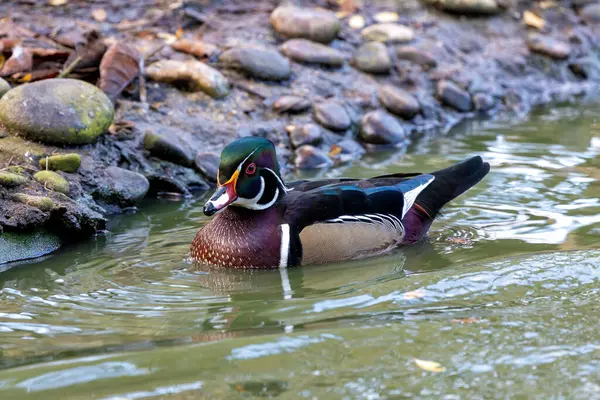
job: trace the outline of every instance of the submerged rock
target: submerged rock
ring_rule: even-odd
[[[451,81],[446,80],[442,80],[437,82],[437,96],[444,104],[462,112],[468,112],[473,109],[473,105],[470,94]]]
[[[300,62],[327,65],[327,66],[338,67],[344,65],[344,58],[343,54],[336,50],[323,44],[317,43],[304,39],[291,39],[284,43],[281,47],[284,54],[293,60]]]
[[[0,235],[0,264],[8,263],[38,258],[42,257],[55,251],[61,247],[61,241],[56,235],[45,232],[25,233],[7,232]]]
[[[312,104],[310,100],[306,98],[297,96],[282,96],[273,103],[273,107],[274,111],[281,113],[287,112],[294,113],[298,113],[306,110],[311,107]]]
[[[0,171],[0,186],[8,187],[12,187],[19,186],[27,182],[27,178],[21,175],[15,173]]]
[[[473,103],[475,110],[484,112],[492,109],[495,105],[495,101],[494,97],[486,93],[478,92],[473,95]]]
[[[504,10],[496,0],[428,0],[429,3],[433,3],[443,10],[454,13],[473,14],[496,14],[501,12]]]
[[[217,176],[220,162],[220,158],[217,154],[209,152],[201,152],[196,155],[195,160],[195,164],[196,168],[202,175],[204,177],[212,182],[217,182]]]
[[[51,190],[65,194],[65,195],[69,193],[70,187],[69,182],[63,177],[57,173],[52,171],[41,171],[34,174],[33,178],[40,183],[46,188]]]
[[[253,77],[268,80],[284,80],[290,77],[291,71],[289,61],[278,52],[273,50],[256,47],[240,47],[230,49],[222,53],[219,57],[219,63],[230,68],[238,69]]]
[[[199,90],[214,98],[222,98],[228,96],[230,89],[227,79],[217,70],[199,61],[195,60],[178,61],[176,60],[161,60],[150,65],[146,70],[146,75],[151,79],[160,82],[184,84],[191,90]]]
[[[389,85],[385,85],[380,88],[378,92],[378,97],[383,106],[389,111],[394,114],[407,119],[411,119],[419,112],[421,107],[417,98],[410,93],[402,89]]]
[[[429,68],[433,68],[437,66],[437,62],[433,54],[421,49],[417,48],[413,46],[400,46],[396,48],[396,55],[397,59],[410,61],[419,65]]]
[[[392,62],[386,46],[382,43],[378,42],[370,42],[364,44],[357,49],[352,60],[352,65],[356,68],[367,73],[380,74],[385,74],[389,72],[392,66]]]
[[[381,23],[379,24],[372,25],[364,29],[361,33],[362,38],[366,41],[389,42],[394,42],[398,43],[409,42],[414,39],[414,33],[412,29],[403,25],[392,23]]]
[[[274,29],[281,35],[288,38],[303,38],[322,43],[328,43],[335,39],[340,29],[340,23],[336,15],[329,11],[297,7],[292,5],[281,5],[272,12],[270,17],[270,21]]]
[[[68,154],[64,154],[51,156],[41,158],[39,164],[41,169],[59,170],[62,171],[72,173],[77,171],[81,165],[81,158],[79,154],[75,153]]]
[[[404,142],[406,139],[406,134],[404,129],[400,124],[393,116],[382,110],[376,110],[367,113],[361,118],[360,137],[363,142],[376,145],[395,145]]]
[[[314,106],[314,118],[318,123],[327,128],[336,131],[344,131],[350,127],[351,123],[350,116],[343,105],[335,101],[324,101],[326,102],[319,103]]]
[[[304,125],[301,127],[295,127],[289,134],[291,144],[293,148],[297,148],[303,145],[316,145],[320,144],[323,140],[323,134],[322,130],[319,126],[315,124],[310,123]]]
[[[107,130],[114,118],[114,109],[111,101],[100,89],[86,82],[72,79],[48,79],[15,87],[6,93],[0,100],[0,120],[11,133],[46,143],[61,145],[78,145],[92,143],[103,133]]]
[[[156,134],[150,131],[147,131],[144,138],[144,148],[150,152],[150,154],[160,159],[184,166],[191,166],[194,159],[193,155],[189,149],[175,140],[165,135]]]
[[[11,87],[9,83],[5,80],[2,78],[0,78],[0,98],[7,92],[11,89]]]
[[[356,141],[352,139],[345,139],[332,145],[330,149],[329,154],[336,162],[341,163],[350,161],[358,158],[362,155],[366,153],[366,150]]]
[[[527,41],[528,46],[531,51],[559,60],[568,58],[571,52],[571,48],[568,43],[557,39],[540,34],[530,34]]]
[[[333,161],[328,154],[317,148],[311,145],[304,145],[295,150],[295,157],[294,162],[296,167],[300,169],[315,169],[327,167],[333,165]]]

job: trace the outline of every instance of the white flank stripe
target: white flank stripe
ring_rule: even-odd
[[[290,239],[290,228],[289,224],[281,224],[281,238],[280,255],[280,259],[279,268],[285,268],[287,267],[289,251]],[[288,284],[289,286],[289,281]]]
[[[405,193],[404,194],[404,204],[402,214],[402,219],[405,215],[413,205],[417,197],[435,178],[433,175],[428,181],[417,187]]]

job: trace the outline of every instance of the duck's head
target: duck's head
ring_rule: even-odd
[[[243,207],[253,210],[264,210],[274,205],[279,198],[288,190],[281,178],[274,145],[267,139],[255,137],[247,137],[235,141],[224,148],[221,154],[217,179],[218,185],[216,191],[204,207],[204,213],[209,216],[214,214],[224,209],[229,205]]]

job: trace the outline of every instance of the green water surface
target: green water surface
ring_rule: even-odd
[[[257,397],[287,399],[393,399],[416,398],[453,399],[600,398],[600,127],[596,125],[600,107],[557,108],[520,121],[471,122],[443,137],[418,139],[405,154],[377,154],[322,175],[362,177],[397,171],[432,171],[477,154],[492,164],[491,174],[479,185],[446,207],[443,217],[434,224],[428,241],[381,257],[351,263],[270,271],[198,271],[186,260],[190,241],[207,220],[202,213],[203,198],[153,201],[138,212],[113,219],[108,233],[39,261],[31,262],[0,273],[0,399],[147,399],[243,399]],[[414,358],[438,362],[445,370],[436,373],[418,368]]]

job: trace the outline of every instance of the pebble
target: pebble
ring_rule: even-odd
[[[540,34],[535,33],[529,35],[527,42],[529,49],[533,52],[541,54],[559,60],[568,58],[571,52],[571,48],[569,44],[560,40]]]
[[[350,127],[351,123],[350,116],[343,105],[333,100],[322,102],[315,105],[313,110],[314,114],[314,119],[323,126],[334,131],[345,131]]]
[[[94,142],[98,137],[108,129],[114,119],[114,109],[111,101],[99,88],[86,82],[73,79],[57,79],[39,81],[18,86],[7,92],[0,100],[0,120],[11,133],[33,140],[56,145],[80,145]]]
[[[364,29],[361,33],[362,39],[365,41],[390,42],[411,42],[414,38],[414,33],[412,29],[403,25],[392,23],[381,23],[379,24],[372,25]]]
[[[40,168],[43,169],[58,170],[66,172],[72,173],[77,171],[81,165],[81,158],[79,154],[75,153],[70,153],[68,154],[63,154],[46,157],[41,158],[39,162]]]
[[[11,89],[11,87],[9,83],[5,80],[2,78],[0,78],[0,98],[7,92]]]
[[[454,13],[469,14],[496,14],[502,12],[502,8],[496,0],[435,0],[434,3],[443,10]]]
[[[582,20],[588,24],[595,24],[600,23],[600,3],[591,3],[593,4],[588,4],[581,9],[579,14]]]
[[[202,91],[213,98],[221,98],[225,97],[229,94],[230,90],[227,79],[217,70],[199,61],[195,60],[177,61],[179,60],[161,60],[147,67],[146,74],[150,79],[160,82],[173,83],[180,83],[185,82],[190,90]]]
[[[303,38],[322,43],[329,43],[335,39],[340,29],[340,23],[338,18],[333,12],[299,7],[291,5],[281,5],[272,12],[270,17],[270,21],[274,29],[281,35],[288,38]]]
[[[396,12],[384,11],[378,13],[374,15],[374,20],[380,23],[387,23],[396,22],[399,20],[399,16]]]
[[[144,198],[148,192],[150,184],[147,178],[143,175],[139,173],[115,166],[110,166],[105,169],[103,182],[105,186],[105,200],[125,206],[134,204]]]
[[[365,143],[377,145],[396,145],[405,141],[406,139],[406,134],[404,129],[396,119],[391,115],[383,110],[375,110],[367,113],[361,118],[360,139]]]
[[[367,73],[378,74],[384,74],[389,73],[392,65],[392,61],[386,46],[382,43],[378,42],[370,42],[364,44],[357,49],[352,60],[352,65],[356,68]]]
[[[442,80],[437,82],[437,96],[444,104],[462,112],[467,112],[473,110],[473,105],[470,94],[451,81],[447,80]]]
[[[337,50],[322,44],[303,39],[290,39],[282,45],[282,51],[285,55],[293,60],[300,62],[325,65],[335,67],[343,66],[345,60],[343,54]]]
[[[194,158],[189,148],[179,143],[173,139],[165,135],[156,134],[150,131],[147,131],[144,138],[144,148],[149,151],[151,155],[163,160],[173,162],[173,163],[185,166],[191,166],[194,160]]]
[[[294,127],[289,134],[291,144],[293,148],[297,148],[307,144],[312,145],[318,145],[322,143],[323,139],[323,133],[321,128],[315,124],[309,123],[299,127]]]
[[[349,27],[355,30],[361,29],[365,27],[365,22],[364,18],[360,15],[356,14],[349,18],[348,23]]]
[[[494,97],[486,93],[478,92],[473,95],[473,103],[475,110],[483,112],[487,111],[491,109],[495,106],[495,101]]]
[[[433,68],[437,66],[437,62],[433,54],[421,49],[417,48],[413,46],[398,46],[396,49],[396,53],[397,59],[410,61],[419,65],[429,68]]]
[[[193,55],[197,57],[202,59],[209,58],[217,54],[219,51],[218,47],[212,44],[198,40],[180,39],[171,44],[173,49],[182,52]]]
[[[49,211],[55,207],[54,201],[48,197],[42,196],[38,196],[30,195],[22,193],[12,194],[11,200],[28,205],[37,208],[42,211]]]
[[[333,165],[333,161],[328,154],[317,148],[311,145],[303,145],[295,150],[295,154],[294,161],[295,166],[300,169],[317,169],[331,166]]]
[[[27,178],[21,175],[9,172],[0,171],[0,186],[9,187],[13,187],[21,185],[27,183]]]
[[[70,187],[69,182],[63,177],[57,173],[52,171],[39,171],[32,177],[37,181],[42,184],[45,188],[59,192],[65,194],[65,195],[69,193]]]
[[[420,111],[421,107],[419,102],[415,96],[405,90],[389,85],[385,85],[380,88],[378,92],[378,97],[383,106],[390,112],[403,118],[407,119],[411,119]]]
[[[216,154],[211,152],[201,152],[196,155],[195,160],[195,164],[196,168],[202,175],[204,177],[214,183],[218,182],[217,181],[217,176],[219,168],[220,161],[220,157]]]
[[[599,60],[595,57],[585,57],[573,61],[569,63],[569,67],[572,72],[576,75],[582,78],[587,79],[596,79],[600,78],[600,64]]]
[[[261,79],[278,81],[288,79],[291,73],[291,69],[289,61],[278,52],[273,50],[256,47],[241,47],[230,49],[222,53],[219,57],[219,63],[227,67],[241,70],[252,77]]]
[[[310,108],[312,104],[310,100],[306,98],[298,96],[289,95],[287,96],[283,96],[277,99],[273,104],[273,108],[275,112],[282,113],[286,112],[293,113],[297,113],[302,112]]]

